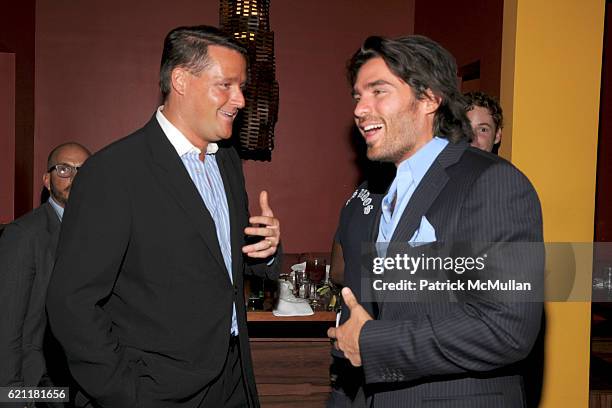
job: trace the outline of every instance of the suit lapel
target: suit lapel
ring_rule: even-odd
[[[448,177],[444,169],[437,161],[434,161],[425,176],[421,181],[409,201],[392,236],[391,242],[408,242],[411,238],[420,224],[422,218],[430,207],[448,181]]]
[[[238,187],[238,183],[232,181],[236,174],[236,170],[231,168],[231,163],[227,148],[220,147],[216,157],[223,182],[228,206],[229,215],[232,258],[232,274],[234,282],[236,282],[237,276],[243,274],[239,268],[242,264],[240,260],[242,244],[243,231],[238,229],[240,225],[238,214],[239,211],[238,204],[244,205],[240,192],[236,190]]]
[[[49,203],[45,203],[45,209],[47,217],[47,224],[46,229],[49,234],[49,246],[52,257],[55,251],[58,241],[61,224],[58,215]]]
[[[378,238],[379,230],[380,226],[380,222],[382,214],[382,200],[384,197],[384,195],[381,195],[377,206],[378,210],[373,221],[373,227],[371,231],[371,242],[376,242]]]
[[[55,262],[55,255],[61,226],[59,218],[52,206],[48,202],[43,205],[45,209],[46,221],[44,242],[46,243],[42,267],[37,275],[36,279],[40,281],[40,285],[45,288],[47,287]]]
[[[222,271],[226,270],[217,236],[214,222],[201,197],[176,151],[163,132],[154,116],[144,128],[151,151],[154,163],[153,170],[157,180],[168,192],[167,196],[177,201],[180,206],[192,221],[210,252]],[[226,272],[225,276],[229,281],[229,277]]]
[[[445,168],[457,162],[467,147],[465,142],[449,143],[432,164],[419,184],[409,201],[392,236],[391,242],[408,243],[419,226],[422,218],[427,212],[448,182],[449,178]],[[383,292],[382,297],[379,301],[379,318],[383,317],[386,304],[385,299],[385,293]]]
[[[426,213],[434,202],[448,181],[449,177],[446,172],[446,168],[452,164],[456,163],[467,147],[466,143],[449,143],[432,164],[419,184],[408,203],[393,234],[391,241],[407,243],[412,237],[419,226],[422,218]]]

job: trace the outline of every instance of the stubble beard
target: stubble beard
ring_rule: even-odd
[[[67,203],[70,190],[70,187],[67,187],[63,190],[58,189],[55,185],[51,184],[51,189],[50,193],[54,200],[59,204],[64,207]]]
[[[406,156],[415,148],[416,140],[415,129],[410,123],[406,122],[396,126],[385,127],[385,133],[380,148],[368,145],[367,148],[367,156],[370,161],[389,162],[397,165],[406,158]]]
[[[389,120],[385,120],[385,133],[381,141],[381,147],[377,150],[371,146],[367,145],[367,156],[369,160],[383,162],[389,162],[397,165],[407,157],[413,150],[415,146],[417,138],[415,125],[416,121],[415,114],[417,107],[416,100],[413,100],[403,112],[399,112]]]

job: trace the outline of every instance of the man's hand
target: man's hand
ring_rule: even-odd
[[[366,321],[373,320],[366,310],[360,305],[351,290],[346,286],[342,291],[342,295],[345,305],[350,309],[350,318],[343,324],[335,328],[329,328],[327,334],[330,339],[335,340],[334,346],[338,349],[344,352],[344,354],[349,360],[353,366],[358,367],[362,365],[359,344],[359,339],[361,331]]]
[[[261,215],[250,217],[249,222],[253,225],[259,224],[259,226],[246,227],[244,231],[245,235],[262,237],[265,238],[254,244],[242,246],[242,252],[253,258],[267,258],[275,254],[280,241],[280,223],[278,219],[274,217],[273,212],[268,203],[268,195],[266,191],[261,191],[259,199],[261,211]]]

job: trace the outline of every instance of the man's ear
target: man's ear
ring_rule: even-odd
[[[498,128],[496,132],[494,140],[494,144],[496,144],[500,143],[502,135],[502,129],[500,128]]]
[[[428,88],[425,92],[424,96],[421,100],[425,109],[425,114],[432,114],[436,112],[439,107],[441,103],[441,98],[433,93],[431,89]]]
[[[171,84],[172,88],[176,93],[183,96],[187,87],[187,81],[188,83],[190,73],[185,69],[181,67],[177,67],[172,70],[171,75]]]
[[[42,178],[43,182],[44,185],[46,189],[50,191],[50,173],[48,172],[46,173],[44,173]]]

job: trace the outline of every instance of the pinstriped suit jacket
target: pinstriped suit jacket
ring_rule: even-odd
[[[523,302],[505,303],[473,297],[468,293],[458,302],[390,302],[383,299],[373,307],[368,305],[367,309],[374,314],[375,320],[367,322],[361,333],[360,344],[367,401],[372,407],[524,407],[523,383],[518,364],[528,355],[540,330],[542,307],[540,302]],[[433,226],[439,242],[489,243],[494,242],[542,242],[542,224],[539,200],[529,181],[514,166],[502,159],[460,143],[448,145],[433,163],[412,197],[392,238],[392,243],[408,243],[424,215]],[[524,257],[515,256],[508,260],[491,259],[487,267],[496,271],[499,277],[512,278],[520,270],[520,276],[538,280],[543,273],[544,264],[542,247],[538,245],[536,252]],[[364,225],[362,212],[346,208],[350,216],[342,244],[345,257],[356,252],[345,246],[359,245],[364,233],[351,235],[351,225]],[[381,208],[377,205],[377,218],[368,217],[370,240],[376,239]],[[345,267],[345,279],[349,286],[356,286],[358,279],[349,276],[354,267]],[[382,194],[372,196],[379,205]],[[484,248],[472,248],[477,253],[484,252]],[[348,265],[352,262],[347,258],[344,263]],[[352,287],[359,293],[360,287]]]

